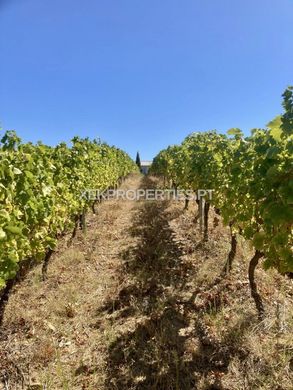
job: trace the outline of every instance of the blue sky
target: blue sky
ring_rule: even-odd
[[[281,95],[286,86],[293,84],[293,0],[85,0],[0,0],[0,123],[4,129],[14,129],[26,141],[40,140],[49,144],[68,141],[75,135],[101,138],[126,150],[134,157],[138,149],[142,159],[151,159],[161,149],[170,144],[179,143],[191,131],[217,129],[222,132],[232,127],[240,127],[248,133],[250,128],[263,126],[273,117],[281,112]]]

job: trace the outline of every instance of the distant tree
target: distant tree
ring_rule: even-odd
[[[285,91],[283,95],[284,100],[283,101],[283,106],[285,110],[285,112],[281,118],[282,124],[281,126],[284,133],[287,137],[291,135],[293,132],[293,86],[289,86]]]
[[[141,168],[141,162],[139,152],[137,152],[136,159],[136,163],[139,168],[140,170]]]

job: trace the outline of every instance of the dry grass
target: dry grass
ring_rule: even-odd
[[[101,205],[96,216],[90,215],[87,222],[89,230],[85,238],[80,231],[71,246],[67,247],[68,237],[61,241],[57,252],[53,257],[49,267],[49,278],[44,284],[41,280],[39,267],[34,268],[23,283],[16,287],[7,307],[4,324],[0,337],[0,371],[9,389],[34,388],[58,389],[102,389],[105,375],[105,353],[112,336],[111,326],[106,315],[101,314],[97,318],[97,308],[104,299],[107,294],[116,294],[118,281],[117,273],[121,263],[119,252],[127,243],[126,227],[130,225],[131,210],[135,205],[126,202],[122,204],[112,201]],[[125,185],[130,188],[135,188],[140,178],[131,176]]]
[[[33,269],[23,283],[16,288],[7,307],[4,326],[0,334],[0,373],[4,389],[63,389],[122,390],[140,389],[179,390],[238,389],[291,390],[293,379],[293,327],[292,282],[273,271],[265,272],[259,268],[257,278],[266,309],[266,319],[260,323],[250,296],[246,273],[251,250],[243,241],[239,246],[231,276],[219,279],[229,248],[229,233],[220,223],[213,227],[213,213],[210,224],[210,241],[203,243],[194,222],[195,206],[183,212],[183,204],[172,202],[131,202],[121,201],[102,203],[96,216],[90,216],[88,220],[88,234],[84,237],[80,231],[71,247],[67,247],[67,237],[62,241],[49,266],[49,278],[44,284],[40,277],[40,266]],[[155,180],[133,176],[124,184],[129,188],[155,186]]]

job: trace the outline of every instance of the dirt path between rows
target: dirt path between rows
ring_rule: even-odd
[[[229,251],[229,232],[211,211],[209,242],[204,242],[193,220],[197,211],[194,203],[186,212],[180,202],[160,201],[120,201],[106,201],[99,206],[97,215],[88,216],[86,236],[80,231],[71,246],[67,246],[69,236],[61,240],[59,247],[49,266],[48,280],[42,283],[40,266],[32,270],[24,281],[15,288],[7,307],[3,327],[0,331],[0,390],[28,389],[33,390],[150,390],[210,390],[291,389],[293,365],[292,350],[293,284],[274,272],[269,273],[259,270],[259,284],[266,306],[267,318],[259,325],[247,281],[247,261],[251,255],[251,250],[243,241],[238,247],[234,267],[231,276],[218,280]],[[157,179],[133,175],[121,186],[125,189],[154,188],[158,183]]]

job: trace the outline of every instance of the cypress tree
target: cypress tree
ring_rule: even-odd
[[[141,162],[139,152],[137,152],[136,159],[136,163],[139,168],[140,170],[141,168]]]

